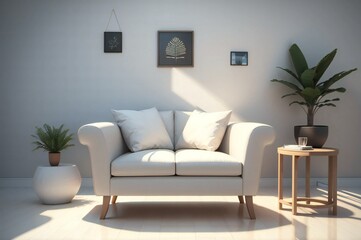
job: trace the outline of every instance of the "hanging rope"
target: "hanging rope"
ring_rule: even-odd
[[[105,31],[107,32],[109,25],[111,19],[114,13],[114,15],[119,29],[119,31],[121,31],[119,22],[117,16],[116,11],[115,13],[114,7],[111,12],[111,14],[108,21],[107,26]]]

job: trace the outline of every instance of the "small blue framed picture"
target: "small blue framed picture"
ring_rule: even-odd
[[[231,51],[230,58],[230,65],[247,66],[248,66],[248,52],[243,52]]]

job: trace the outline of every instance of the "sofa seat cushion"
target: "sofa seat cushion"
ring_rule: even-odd
[[[183,150],[178,150],[176,153],[176,174],[182,176],[240,176],[242,173],[242,163],[235,158],[227,154],[222,152],[202,150],[196,149],[185,149]]]
[[[166,176],[175,175],[175,155],[174,151],[166,149],[156,149],[152,150],[145,150],[132,153],[132,152],[127,153],[115,159],[111,164],[111,175],[114,176]]]

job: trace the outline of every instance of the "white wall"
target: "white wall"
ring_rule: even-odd
[[[336,47],[340,50],[326,76],[335,72],[361,66],[361,17],[359,13],[361,2],[356,0],[336,1],[271,1],[161,0],[78,1],[14,0],[1,0],[0,5],[0,113],[1,134],[0,155],[0,177],[31,177],[37,165],[47,164],[47,154],[42,152],[32,152],[31,137],[35,127],[44,123],[55,124],[63,123],[74,132],[83,124],[96,121],[112,121],[110,109],[142,109],[154,106],[160,109],[180,109],[191,110],[196,106],[208,111],[232,109],[234,120],[257,121],[273,125],[277,134],[276,142],[266,149],[262,177],[277,177],[276,147],[288,143],[293,143],[293,125],[306,124],[306,115],[296,106],[288,108],[288,102],[279,98],[287,89],[270,82],[271,78],[285,77],[275,66],[291,67],[287,49],[294,41],[302,48],[311,65]],[[331,126],[327,145],[340,148],[339,177],[361,177],[361,69],[339,84],[348,89],[335,109],[321,109],[316,118],[316,123]],[[157,68],[157,30],[194,30],[194,68]],[[103,53],[103,36],[112,8],[117,12],[123,35],[123,54]],[[89,177],[91,173],[86,148],[75,141],[77,146],[63,152],[63,162],[77,164],[83,177]],[[249,51],[249,67],[230,67],[229,55],[232,50]],[[312,175],[316,177],[327,176],[326,161],[312,163]],[[113,18],[108,30],[118,30]]]

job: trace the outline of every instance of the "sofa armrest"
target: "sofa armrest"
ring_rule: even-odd
[[[243,191],[244,195],[256,195],[259,187],[259,184],[263,159],[263,155],[265,146],[270,144],[274,141],[275,135],[273,127],[265,124],[248,122],[244,122],[240,123],[233,123],[228,126],[224,138],[220,147],[220,151],[227,153],[241,160],[243,164],[243,170],[242,174],[243,182]]]
[[[111,161],[120,155],[128,151],[126,146],[121,135],[121,131],[116,123],[108,122],[98,122],[85,125],[79,128],[78,135],[80,143],[88,147],[90,157],[93,181],[94,189],[96,195],[109,196],[110,192],[111,165]]]

